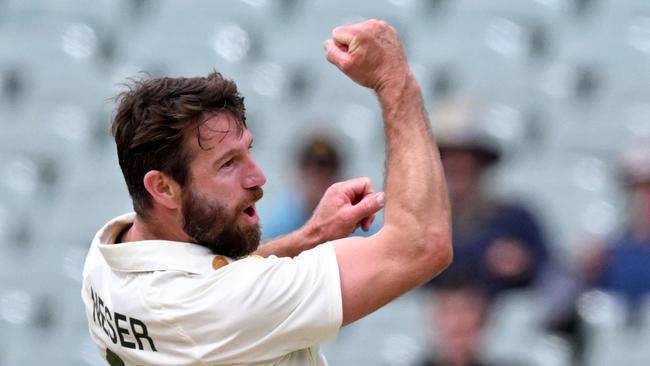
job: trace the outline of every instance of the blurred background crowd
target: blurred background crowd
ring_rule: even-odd
[[[265,239],[291,232],[306,220],[325,188],[337,180],[368,175],[381,188],[384,153],[381,113],[372,93],[355,85],[324,60],[322,45],[334,26],[370,17],[386,19],[398,29],[416,77],[420,83],[447,174],[453,213],[455,261],[444,274],[363,320],[343,329],[336,341],[323,347],[331,365],[459,366],[490,365],[592,365],[650,365],[650,95],[650,3],[646,0],[240,0],[224,1],[202,0],[0,0],[0,365],[105,365],[89,338],[79,294],[83,259],[96,229],[112,217],[131,209],[109,131],[114,96],[128,77],[207,75],[213,68],[236,81],[246,99],[249,126],[255,136],[254,153],[269,179],[260,209]],[[380,216],[369,233],[382,227]]]

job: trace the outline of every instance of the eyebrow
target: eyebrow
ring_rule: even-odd
[[[214,161],[213,166],[217,167],[221,165],[221,163],[230,157],[237,152],[240,151],[240,147],[235,147],[228,150],[220,157]],[[254,137],[250,136],[250,140],[248,144],[246,146],[248,150],[253,143],[253,138]]]

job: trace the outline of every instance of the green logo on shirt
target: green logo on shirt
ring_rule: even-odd
[[[106,359],[110,366],[125,366],[124,362],[114,353],[109,349],[107,347],[106,355]]]

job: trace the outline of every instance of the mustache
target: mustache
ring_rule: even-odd
[[[254,203],[262,198],[264,194],[263,189],[260,187],[255,187],[251,189],[251,194],[250,201]]]
[[[262,188],[260,187],[256,187],[249,189],[250,193],[249,194],[248,199],[244,200],[242,204],[237,207],[237,212],[242,211],[251,206],[261,199],[263,197],[264,193]]]

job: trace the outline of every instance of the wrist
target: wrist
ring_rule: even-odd
[[[314,224],[310,221],[298,230],[298,241],[301,251],[308,250],[320,244],[323,240],[323,230],[319,226]]]
[[[380,84],[375,91],[381,102],[382,101],[395,101],[407,96],[409,97],[420,94],[420,88],[415,78],[410,69],[396,77],[389,78]]]

